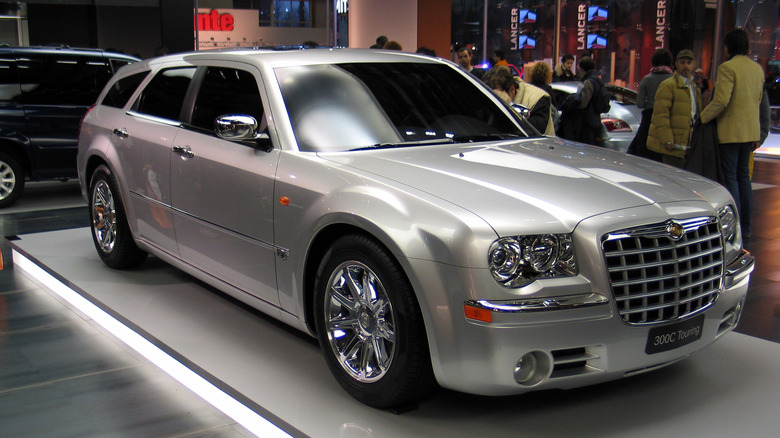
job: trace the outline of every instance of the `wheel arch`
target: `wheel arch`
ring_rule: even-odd
[[[108,169],[113,175],[114,172],[107,160],[99,156],[95,155],[91,155],[87,160],[84,169],[84,173],[83,177],[84,183],[84,190],[87,194],[89,190],[89,186],[92,176],[97,168],[101,165],[105,165]]]
[[[9,155],[18,162],[22,169],[26,178],[31,178],[32,176],[31,160],[27,150],[22,142],[15,139],[10,139],[6,137],[0,139],[0,152],[3,152]]]
[[[316,334],[314,307],[315,287],[317,272],[323,259],[334,242],[343,236],[350,234],[356,234],[364,236],[375,241],[387,249],[393,256],[398,261],[393,251],[389,250],[385,244],[379,239],[364,229],[355,225],[346,223],[333,223],[321,229],[312,240],[307,253],[304,267],[302,291],[303,291],[303,307],[307,329],[313,334]],[[407,274],[404,270],[404,275],[408,278]]]

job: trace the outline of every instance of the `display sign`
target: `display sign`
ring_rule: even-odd
[[[666,35],[667,25],[666,17],[667,7],[667,1],[661,0],[657,2],[656,11],[656,34],[655,38],[656,42],[656,49],[665,48]]]
[[[588,5],[581,2],[578,6],[577,21],[577,43],[578,41],[577,50],[584,50],[588,47],[586,46],[587,40],[587,29]]]
[[[220,14],[218,10],[212,10],[208,13],[198,13],[196,25],[199,31],[217,31],[230,32],[234,30],[235,18],[229,13]]]
[[[259,46],[263,43],[258,23],[257,11],[249,10],[223,9],[200,9],[195,19],[198,32],[198,49],[211,49],[235,47],[250,47]]]

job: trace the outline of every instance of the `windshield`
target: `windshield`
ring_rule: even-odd
[[[410,146],[536,136],[540,135],[509,108],[498,104],[460,73],[447,65],[418,63],[352,63],[350,64],[283,67],[275,70],[300,150],[307,151],[339,151],[380,147]]]

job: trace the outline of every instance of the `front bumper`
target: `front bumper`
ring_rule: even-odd
[[[442,386],[464,392],[487,395],[506,395],[551,388],[568,389],[618,379],[659,368],[678,361],[707,346],[736,327],[743,307],[750,275],[754,268],[753,256],[744,250],[740,257],[726,268],[723,291],[712,305],[685,320],[701,318],[701,336],[695,341],[667,351],[647,353],[648,338],[655,327],[672,326],[675,322],[659,325],[631,325],[623,322],[608,296],[592,292],[563,295],[559,298],[521,299],[507,301],[467,300],[461,306],[478,308],[492,313],[491,322],[467,319],[461,311],[460,318],[452,316],[452,342],[443,341],[432,347],[436,377]]]

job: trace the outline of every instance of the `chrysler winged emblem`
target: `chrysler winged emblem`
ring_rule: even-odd
[[[682,238],[684,231],[684,226],[674,221],[670,221],[667,226],[667,231],[670,239],[676,241]]]

